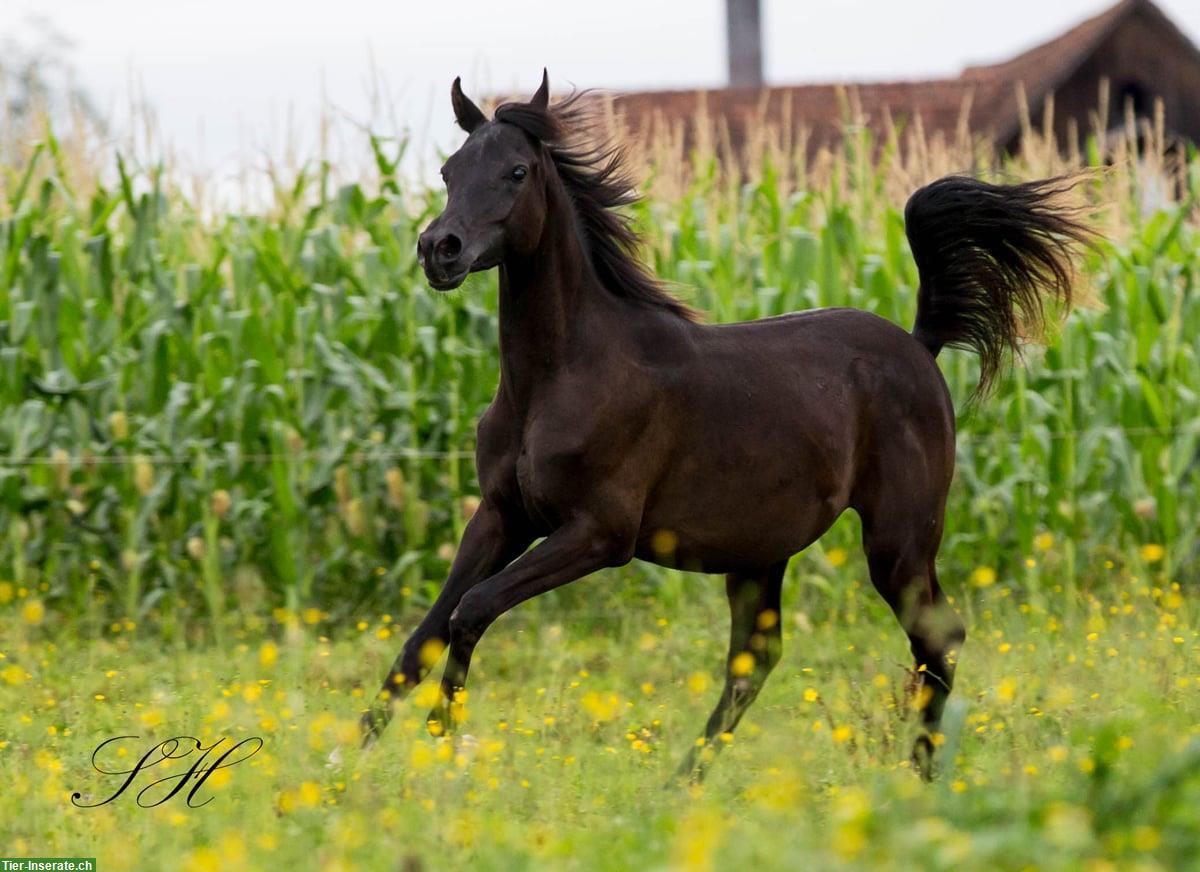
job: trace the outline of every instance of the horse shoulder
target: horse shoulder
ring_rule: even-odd
[[[481,491],[484,497],[496,505],[520,502],[516,473],[517,460],[520,448],[520,432],[519,423],[501,397],[497,396],[478,419],[476,430],[476,465]]]

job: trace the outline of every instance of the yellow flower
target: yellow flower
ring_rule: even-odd
[[[435,638],[431,638],[423,644],[418,654],[418,658],[421,665],[427,668],[434,666],[438,662],[445,647],[445,643],[441,639]],[[389,620],[385,615],[385,621]]]
[[[837,727],[833,732],[832,735],[835,742],[840,744],[850,740],[854,734],[853,728],[847,725]]]
[[[415,770],[421,770],[426,768],[433,762],[433,753],[430,747],[426,744],[421,742],[416,742],[412,747],[410,754],[410,763]]]
[[[703,872],[714,868],[714,854],[729,825],[726,819],[717,810],[705,807],[696,807],[684,814],[678,823],[672,846],[672,867],[692,872]]]
[[[28,676],[24,669],[14,664],[9,664],[0,674],[6,684],[13,685],[17,685],[22,683],[27,680]]]
[[[851,787],[837,797],[834,805],[832,817],[836,825],[832,840],[833,847],[843,858],[851,859],[861,852],[867,843],[867,824],[871,815],[871,807],[865,792],[858,788]]]
[[[690,692],[697,695],[702,694],[708,689],[709,683],[709,677],[707,673],[699,672],[695,672],[690,675],[687,680],[687,686]]]
[[[774,627],[778,623],[779,617],[778,612],[768,609],[759,613],[756,619],[756,625],[759,630],[768,630]]]
[[[837,568],[845,564],[848,556],[846,550],[839,547],[831,549],[827,552],[826,556],[831,566]]]
[[[1014,698],[1017,687],[1017,683],[1013,678],[1006,677],[997,685],[996,692],[998,699],[1005,702],[1011,702]]]
[[[436,682],[430,682],[421,686],[414,695],[414,700],[419,707],[424,708],[430,708],[437,704],[441,697],[441,690],[440,685]]]
[[[274,642],[267,641],[260,647],[259,656],[260,665],[264,668],[268,668],[274,665],[278,657],[278,648]]]
[[[809,687],[804,691],[803,696],[804,700],[808,702],[815,702],[818,698],[819,695],[816,689]]]
[[[188,857],[183,867],[186,872],[219,872],[223,867],[223,861],[217,851],[209,847],[201,847],[192,852]]]
[[[313,807],[320,803],[321,797],[321,790],[314,782],[306,781],[300,785],[298,792],[298,801],[300,805],[308,807]]]
[[[45,615],[45,609],[43,604],[40,600],[32,599],[24,604],[21,614],[24,621],[30,624],[37,624],[41,623]]]
[[[601,722],[611,720],[619,711],[619,698],[615,693],[601,694],[595,691],[589,691],[580,698],[580,704],[593,719]]]
[[[742,677],[748,675],[753,671],[755,664],[755,659],[752,653],[743,651],[738,654],[731,660],[729,668],[732,675],[736,677]]]
[[[1159,846],[1161,839],[1159,832],[1154,828],[1150,826],[1139,826],[1133,832],[1131,842],[1136,851],[1147,852],[1152,851]]]
[[[1148,563],[1156,563],[1162,560],[1165,556],[1165,548],[1160,544],[1150,543],[1142,546],[1139,552],[1142,560]]]
[[[970,580],[977,587],[984,588],[994,584],[997,578],[996,572],[993,568],[986,566],[979,566],[971,573]]]
[[[1048,552],[1053,546],[1054,542],[1054,538],[1052,534],[1048,532],[1041,532],[1034,539],[1034,545],[1039,551]]]
[[[658,529],[651,535],[651,548],[655,554],[661,557],[669,557],[675,553],[678,546],[678,537],[673,531],[666,529]]]
[[[34,753],[34,762],[37,768],[54,773],[61,772],[63,768],[62,762],[52,753],[44,749],[40,749]]]
[[[278,798],[278,804],[279,810],[283,813],[290,813],[295,809],[297,804],[296,799],[296,795],[291,791],[283,791]]]
[[[14,595],[14,590],[13,586],[10,582],[4,581],[0,583],[0,604],[6,604],[12,600]]]

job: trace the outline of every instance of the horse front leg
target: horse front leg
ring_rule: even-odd
[[[505,519],[497,508],[485,500],[469,520],[446,582],[431,608],[404,644],[373,703],[362,718],[363,748],[368,747],[377,740],[390,719],[396,703],[410,692],[428,673],[439,659],[450,637],[450,616],[468,591],[509,563],[528,547],[532,536],[514,531],[514,523]]]
[[[528,599],[571,582],[601,568],[622,565],[633,557],[633,537],[616,535],[588,518],[577,518],[553,533],[536,547],[493,576],[466,593],[450,617],[450,641],[448,658],[443,678],[441,700],[429,716],[430,731],[437,735],[450,732],[456,724],[459,704],[465,702],[465,685],[474,648],[488,627],[501,615]]]

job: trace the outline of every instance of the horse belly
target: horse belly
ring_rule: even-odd
[[[780,457],[766,469],[743,469],[731,476],[718,469],[699,471],[686,482],[668,482],[646,508],[635,554],[639,558],[666,566],[709,572],[725,572],[766,568],[784,561],[816,540],[845,509],[848,496],[846,477],[827,468],[821,474],[801,457],[793,457],[791,463]]]

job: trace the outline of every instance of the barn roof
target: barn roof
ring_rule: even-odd
[[[658,91],[620,94],[616,99],[616,108],[632,131],[645,131],[664,124],[670,127],[689,121],[702,111],[725,121],[735,142],[745,142],[753,124],[764,115],[773,120],[788,120],[807,129],[811,146],[826,145],[842,137],[846,100],[850,98],[870,126],[881,132],[889,118],[899,120],[919,118],[925,130],[953,137],[963,124],[997,142],[1009,142],[1020,132],[1021,110],[1017,88],[1023,86],[1028,106],[1035,108],[1083,65],[1111,33],[1133,14],[1147,14],[1169,29],[1200,63],[1200,52],[1150,0],[1123,0],[1056,38],[999,63],[966,67],[958,77],[938,80],[780,86],[757,89],[725,89]]]

